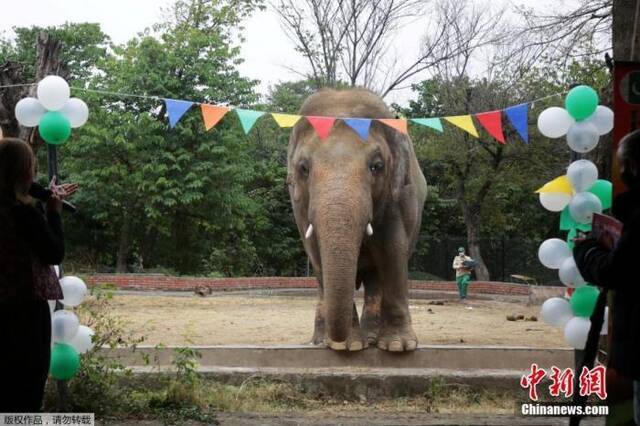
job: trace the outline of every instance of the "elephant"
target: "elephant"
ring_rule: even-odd
[[[292,129],[287,152],[287,185],[298,230],[318,281],[318,296],[312,341],[338,351],[357,351],[374,344],[380,349],[396,352],[416,350],[418,341],[412,326],[408,303],[408,262],[417,241],[427,189],[426,180],[419,166],[411,140],[408,136],[378,121],[372,120],[367,140],[362,140],[341,118],[395,119],[380,97],[365,88],[346,89],[323,89],[306,98],[298,114],[304,116],[338,117],[328,137],[321,139],[307,120],[300,119]],[[364,285],[364,305],[359,319],[354,299],[355,291]]]

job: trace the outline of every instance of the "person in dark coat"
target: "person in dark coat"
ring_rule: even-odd
[[[640,425],[640,282],[636,276],[640,251],[640,129],[626,135],[621,141],[617,152],[621,178],[629,190],[614,199],[612,214],[624,224],[620,240],[615,248],[610,251],[605,248],[592,237],[576,241],[574,256],[577,266],[585,280],[607,289],[613,290],[612,317],[612,332],[609,365],[623,375],[634,380],[634,398],[635,422]]]
[[[62,262],[64,255],[64,246],[60,214],[62,206],[62,200],[75,191],[77,185],[55,186],[55,177],[50,188],[54,194],[46,204],[46,215],[37,209],[29,193],[35,174],[35,158],[29,145],[18,139],[6,138],[0,141],[0,413],[33,412],[40,411],[49,368],[51,344],[51,320],[48,300],[62,299],[63,295],[53,266]]]

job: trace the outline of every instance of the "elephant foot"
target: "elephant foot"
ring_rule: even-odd
[[[379,316],[367,316],[362,318],[361,323],[362,333],[368,345],[374,345],[377,343],[380,327],[380,320]]]
[[[379,349],[386,350],[393,352],[414,351],[417,347],[417,338],[411,324],[399,326],[385,326],[382,328],[378,337],[377,346]]]
[[[327,335],[325,338],[325,345],[329,348],[333,350],[340,351],[358,351],[368,347],[369,345],[366,339],[363,338],[360,328],[353,328],[347,341],[338,342],[331,340]]]

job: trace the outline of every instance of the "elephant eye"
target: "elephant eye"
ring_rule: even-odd
[[[306,160],[304,160],[299,163],[298,168],[299,175],[303,178],[307,178],[309,174],[309,166]]]
[[[384,169],[384,164],[381,160],[377,160],[370,164],[369,169],[370,170],[372,174],[376,175],[381,173]]]

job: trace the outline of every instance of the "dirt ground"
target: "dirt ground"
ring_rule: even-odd
[[[314,297],[243,294],[226,294],[203,297],[197,296],[180,296],[120,294],[113,297],[113,310],[124,319],[130,331],[139,336],[145,336],[145,345],[215,345],[246,344],[261,345],[306,344],[312,335],[315,301]],[[472,300],[464,304],[454,300],[445,300],[443,305],[434,305],[428,300],[412,300],[409,305],[413,323],[420,344],[461,344],[512,345],[534,347],[564,347],[562,331],[539,321],[506,321],[508,314],[539,315],[540,306],[527,307],[524,303]],[[357,306],[361,311],[361,300]]]

